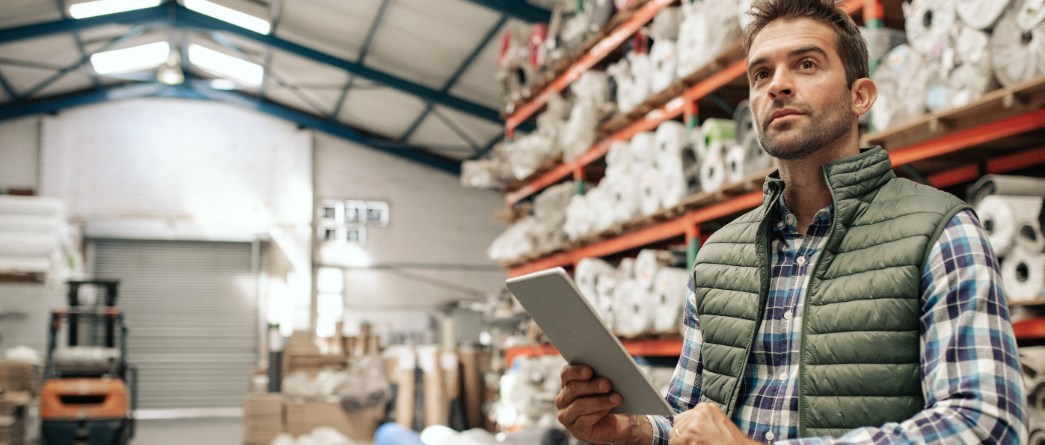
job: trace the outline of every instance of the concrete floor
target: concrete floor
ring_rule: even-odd
[[[136,433],[131,445],[238,445],[242,443],[243,431],[242,418],[234,417],[210,418],[162,419],[138,420]]]

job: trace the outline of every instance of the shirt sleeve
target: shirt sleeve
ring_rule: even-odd
[[[684,316],[684,331],[683,348],[665,398],[676,414],[689,410],[699,401],[701,392],[700,388],[702,368],[702,362],[700,354],[703,341],[696,315],[694,282],[691,275],[688,287]],[[666,445],[669,440],[669,436],[673,423],[673,417],[648,416],[653,431],[652,445]]]
[[[1026,431],[1023,425],[1025,407],[1015,341],[996,257],[979,222],[971,211],[965,210],[952,217],[930,253],[922,273],[921,354],[922,385],[926,408],[906,421],[852,430],[840,438],[807,438],[777,443],[796,444],[843,444],[950,443],[1018,444],[1026,442]]]

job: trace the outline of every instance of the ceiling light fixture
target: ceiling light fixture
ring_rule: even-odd
[[[73,4],[68,7],[69,15],[75,19],[80,19],[152,7],[159,6],[163,0],[98,0]]]
[[[189,9],[215,18],[256,32],[262,34],[269,34],[271,30],[271,26],[269,22],[263,19],[217,4],[207,0],[184,0],[184,6]]]
[[[190,63],[202,69],[216,75],[222,76],[247,86],[256,87],[260,85],[264,76],[264,69],[261,65],[219,52],[197,44],[190,44],[188,50]]]
[[[158,68],[157,73],[157,80],[162,83],[168,85],[181,85],[184,81],[184,74],[180,65],[180,58],[176,51],[170,51],[170,54],[165,63]]]
[[[100,75],[105,75],[130,72],[153,68],[165,64],[170,54],[170,46],[166,40],[142,45],[97,53],[90,55],[90,61],[95,72]]]

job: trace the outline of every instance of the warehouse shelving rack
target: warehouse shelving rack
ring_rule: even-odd
[[[970,182],[985,174],[1007,172],[1045,164],[1045,84],[1045,77],[1025,84],[993,91],[974,103],[942,113],[929,114],[911,123],[864,136],[863,145],[883,145],[888,151],[896,170],[939,188],[951,187]],[[537,252],[519,260],[504,264],[510,278],[552,267],[573,267],[583,258],[606,257],[681,238],[688,245],[690,265],[703,238],[701,228],[709,223],[722,221],[762,203],[761,185],[767,170],[714,193],[699,193],[688,198],[679,205],[649,217],[639,218],[576,241],[550,252]],[[505,188],[506,203],[510,214],[516,204],[552,185],[567,180],[584,181],[588,166],[603,158],[615,141],[624,141],[641,132],[654,130],[660,123],[682,116],[687,125],[693,125],[699,110],[698,102],[717,91],[742,88],[746,91],[745,62],[739,43],[717,56],[715,60],[650,99],[636,111],[606,123],[599,129],[600,139],[585,153],[573,161],[559,162]],[[610,33],[615,38],[592,45],[600,51],[590,51],[506,119],[506,136],[511,137],[515,128],[542,108],[551,94],[562,91],[585,70],[591,68],[627,38],[623,30],[633,32],[649,21],[656,12],[673,3],[649,1],[640,10],[651,14],[635,14]],[[880,27],[886,14],[882,0],[847,0],[840,6],[851,14],[862,13],[864,24]],[[625,347],[635,349],[634,355],[658,351],[678,355],[679,339],[658,340],[672,346],[654,351],[645,349],[633,341],[625,341]],[[554,353],[554,348],[542,347],[512,348],[509,356]]]

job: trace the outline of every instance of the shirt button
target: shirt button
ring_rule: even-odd
[[[779,379],[783,381],[786,381],[788,378],[788,373],[786,372],[781,372],[779,376]]]
[[[785,220],[786,224],[791,225],[795,225],[796,223],[796,219],[794,215],[789,213],[785,216]]]
[[[805,256],[800,256],[796,259],[796,263],[800,266],[804,266],[805,265],[807,261]]]
[[[788,310],[783,313],[783,318],[786,320],[791,320],[793,316],[792,311],[790,310]]]
[[[776,436],[775,435],[772,431],[768,431],[764,436],[767,441],[771,441],[775,439]]]

